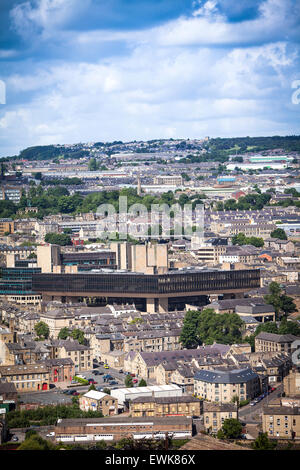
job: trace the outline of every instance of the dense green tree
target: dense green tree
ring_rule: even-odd
[[[212,344],[215,342],[226,344],[232,344],[241,341],[241,330],[243,323],[240,317],[234,313],[231,314],[227,313],[221,315],[216,313],[212,308],[206,308],[201,311],[188,311],[185,317],[180,339],[184,348],[194,348],[202,344]]]
[[[27,439],[24,440],[17,449],[18,450],[23,450],[21,451],[28,450],[36,450],[43,451],[47,450],[47,451],[51,450],[55,450],[56,446],[51,442],[45,439],[38,435],[33,435]]]
[[[49,327],[45,322],[39,321],[41,322],[36,323],[34,327],[34,329],[38,337],[41,338],[47,339],[49,336],[49,331],[50,333]]]
[[[217,437],[223,439],[237,439],[241,437],[242,431],[242,425],[239,420],[232,418],[228,418],[230,419],[225,419],[221,429],[220,432],[217,433]]]
[[[287,236],[285,231],[283,229],[279,228],[278,228],[271,232],[270,236],[273,238],[275,238],[283,240],[287,240]]]
[[[16,212],[17,211],[17,207],[12,201],[8,200],[0,200],[0,218],[9,218],[13,216]]]
[[[60,245],[62,246],[71,245],[72,243],[70,236],[66,234],[62,233],[47,233],[44,240],[45,240],[45,242],[52,244]]]
[[[66,340],[70,335],[70,330],[66,327],[63,328],[59,331],[58,338],[64,340]]]
[[[138,386],[141,387],[146,387],[147,385],[146,381],[142,378],[139,383]]]
[[[181,329],[180,341],[182,344],[183,348],[188,349],[192,349],[196,347],[199,343],[199,339],[197,334],[197,330],[199,322],[200,316],[200,311],[192,311],[188,310],[184,318],[182,330]]]
[[[278,333],[281,334],[291,334],[300,337],[300,327],[298,323],[290,320],[289,322],[286,317],[283,317],[280,323],[280,325],[278,329]]]
[[[73,329],[70,336],[75,340],[76,340],[81,344],[86,344],[86,340],[83,331],[79,329]]]
[[[233,245],[240,245],[238,246],[247,245],[252,245],[256,247],[262,247],[264,246],[264,242],[262,238],[258,237],[246,237],[244,233],[240,233],[236,235],[235,234],[232,238],[232,241]]]
[[[272,450],[276,447],[277,443],[273,441],[270,440],[267,433],[259,433],[258,437],[255,440],[251,445],[251,447],[255,450]]]
[[[291,297],[287,296],[283,293],[281,288],[279,284],[275,282],[271,282],[269,286],[269,294],[265,295],[264,299],[267,304],[273,305],[276,314],[276,318],[279,319],[283,315],[287,315],[296,311],[297,311],[296,305]]]

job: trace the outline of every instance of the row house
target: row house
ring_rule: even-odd
[[[255,341],[255,351],[258,352],[270,351],[271,352],[279,352],[284,353],[291,354],[292,350],[292,346],[293,342],[300,339],[300,338],[294,335],[288,334],[281,335],[272,333],[262,332],[256,336]]]
[[[79,371],[91,369],[93,364],[93,360],[92,349],[88,346],[82,345],[76,340],[57,340],[52,342],[52,346],[54,358],[68,358],[72,360],[74,364],[75,368],[75,373],[79,372]]]
[[[133,417],[143,417],[148,416],[159,417],[182,416],[195,416],[199,417],[202,413],[202,408],[203,402],[196,398],[188,395],[184,395],[179,397],[140,397],[133,399],[130,403],[130,415]]]
[[[48,367],[44,364],[25,364],[27,365],[22,365],[0,366],[0,378],[5,380],[10,383],[13,383],[19,393],[26,392],[40,391],[49,389],[49,385],[50,381]]]
[[[203,422],[206,432],[210,433],[215,434],[221,429],[223,425],[225,420],[230,419],[238,419],[238,413],[236,405],[231,403],[212,403],[205,401],[203,403]]]

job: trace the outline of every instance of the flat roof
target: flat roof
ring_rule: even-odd
[[[168,384],[170,385],[158,385],[141,387],[137,387],[123,388],[115,389],[114,392],[121,392],[125,394],[145,393],[150,392],[170,391],[175,390],[181,390],[181,389],[178,385],[172,384]]]

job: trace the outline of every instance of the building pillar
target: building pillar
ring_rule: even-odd
[[[159,298],[158,301],[158,312],[161,313],[167,313],[168,311],[168,298]]]
[[[147,298],[146,301],[146,312],[149,313],[155,313],[155,299],[153,298]]]

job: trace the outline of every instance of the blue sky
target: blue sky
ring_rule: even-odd
[[[206,136],[238,136],[299,134],[300,106],[292,103],[292,82],[300,79],[300,2],[295,0],[56,0],[0,0],[0,78],[6,85],[6,104],[0,104],[0,156],[15,155],[23,148],[34,145],[99,141],[165,138],[200,138]]]

